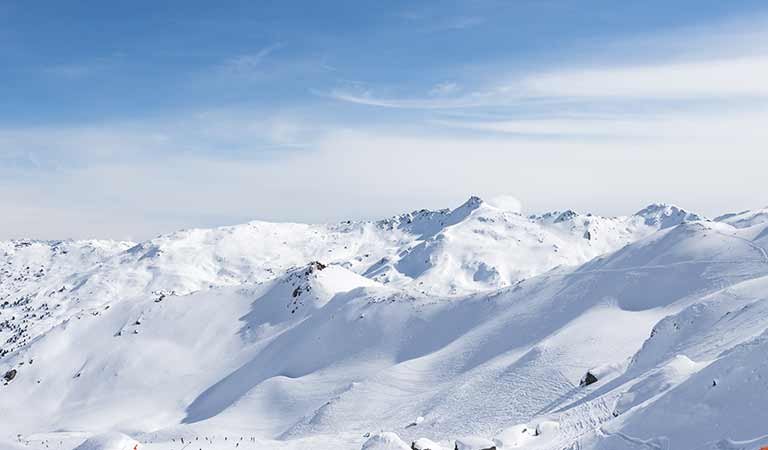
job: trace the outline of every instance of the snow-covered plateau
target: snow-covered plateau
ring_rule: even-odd
[[[671,205],[653,204],[630,216],[605,217],[568,210],[525,216],[515,201],[489,201],[473,197],[453,210],[417,211],[378,221],[350,221],[320,225],[255,222],[219,228],[183,230],[144,242],[15,240],[0,242],[0,449],[159,450],[269,449],[355,450],[402,449],[674,450],[757,449],[768,444],[768,210],[742,211],[710,219]]]

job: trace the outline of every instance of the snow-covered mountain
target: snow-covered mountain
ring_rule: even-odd
[[[0,372],[7,380],[0,388],[0,444],[10,448],[73,448],[222,449],[227,448],[332,449],[423,448],[636,449],[754,449],[767,444],[768,351],[768,221],[763,211],[743,212],[711,220],[674,206],[655,204],[627,217],[602,217],[568,210],[528,216],[508,204],[472,198],[454,210],[418,211],[379,221],[313,225],[255,222],[217,229],[185,230],[140,243],[100,241],[64,242],[13,241],[0,243]]]
[[[716,221],[727,223],[737,228],[746,228],[763,223],[768,222],[768,207],[756,210],[749,210],[736,213],[731,213],[725,214],[714,219]]]

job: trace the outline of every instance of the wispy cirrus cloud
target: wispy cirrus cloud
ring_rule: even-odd
[[[430,97],[415,97],[411,98],[393,97],[382,97],[375,95],[373,91],[369,90],[351,90],[347,88],[337,88],[328,92],[314,91],[317,95],[325,96],[337,100],[356,104],[388,108],[403,109],[454,109],[487,106],[491,104],[484,93],[474,93],[466,96],[438,98]]]
[[[590,54],[589,62],[579,62],[585,58],[552,61],[522,70],[506,67],[503,61],[484,63],[482,67],[483,79],[474,79],[466,76],[467,70],[457,70],[455,81],[436,84],[425,89],[421,95],[411,90],[405,95],[385,95],[398,91],[397,86],[382,86],[376,90],[370,82],[363,91],[352,87],[340,87],[329,91],[330,97],[346,102],[391,108],[440,110],[445,109],[514,107],[533,102],[553,104],[578,102],[695,101],[754,101],[768,98],[768,60],[768,17],[759,16],[749,19],[732,20],[704,27],[689,27],[667,32],[631,37],[608,43],[595,43],[594,48],[582,47],[579,54]],[[450,89],[454,84],[463,86],[461,90]]]
[[[623,43],[626,52],[634,54],[632,58],[621,59],[621,43],[612,43],[609,50],[601,49],[589,63],[551,63],[542,67],[511,71],[499,66],[494,70],[498,75],[479,81],[460,79],[462,89],[454,89],[460,81],[438,84],[425,88],[422,95],[392,96],[380,95],[370,83],[364,89],[338,88],[330,92],[330,96],[339,101],[384,108],[423,110],[432,117],[429,123],[446,128],[511,135],[629,139],[646,138],[674,140],[701,136],[744,141],[749,138],[763,142],[767,140],[763,125],[768,119],[768,45],[744,43],[757,36],[768,37],[763,25],[766,21],[758,18],[754,22],[723,25],[719,34],[710,27],[708,34],[698,29],[686,29],[646,39],[634,38]]]
[[[282,42],[277,42],[261,49],[253,53],[243,54],[235,56],[225,61],[221,66],[222,71],[228,74],[238,76],[249,76],[263,69],[263,64],[268,57],[276,51],[284,46]]]
[[[470,108],[513,105],[517,103],[536,101],[567,101],[593,99],[604,101],[649,100],[684,100],[741,99],[751,100],[768,98],[768,59],[762,56],[739,58],[720,58],[701,61],[684,61],[671,63],[625,66],[612,66],[557,69],[531,73],[507,79],[465,94],[438,98],[431,96],[403,98],[375,96],[372,91],[356,92],[337,89],[329,94],[339,101],[393,108],[444,109]],[[440,93],[451,94],[452,89],[437,89]]]

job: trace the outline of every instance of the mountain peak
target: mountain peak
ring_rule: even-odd
[[[647,206],[634,214],[635,216],[643,218],[646,225],[653,226],[659,226],[660,230],[678,225],[685,222],[704,220],[704,217],[686,210],[675,205],[663,203],[654,203]]]
[[[457,208],[457,210],[462,209],[467,209],[472,210],[476,209],[484,203],[483,199],[478,196],[473,195],[469,197],[470,198]]]
[[[451,211],[446,219],[441,226],[447,226],[454,225],[462,221],[471,215],[476,210],[482,206],[485,202],[479,197],[473,195],[461,205]]]

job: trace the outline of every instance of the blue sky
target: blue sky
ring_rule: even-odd
[[[768,6],[762,1],[466,1],[96,2],[0,2],[0,203],[9,218],[0,227],[0,237],[122,237],[138,239],[182,227],[219,225],[251,219],[321,221],[383,216],[411,208],[451,206],[473,193],[518,195],[529,210],[573,207],[608,214],[629,213],[651,201],[666,200],[713,215],[721,210],[764,206],[762,187],[768,99]]]

